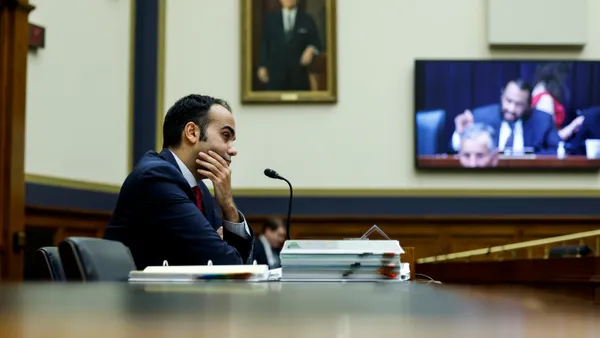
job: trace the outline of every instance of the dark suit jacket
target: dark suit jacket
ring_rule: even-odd
[[[104,238],[121,242],[129,247],[138,269],[143,269],[148,266],[162,265],[165,259],[171,265],[206,265],[209,259],[215,264],[251,264],[253,257],[253,244],[254,234],[252,230],[249,239],[245,239],[223,228],[225,240],[221,239],[216,231],[223,223],[220,209],[207,187],[201,182],[199,186],[202,193],[203,213],[197,208],[193,191],[181,172],[173,155],[169,150],[164,150],[160,153],[150,151],[145,154],[123,183],[114,212],[105,232]]]
[[[583,111],[584,121],[579,131],[575,135],[571,141],[571,154],[582,155],[586,155],[586,150],[585,141],[588,139],[600,139],[600,106],[589,108]]]
[[[293,32],[288,38],[285,34],[283,22],[283,15],[281,11],[269,13],[265,16],[260,47],[259,66],[268,68],[269,77],[269,81],[267,85],[267,89],[272,90],[309,90],[308,73],[306,67],[300,64],[302,54],[307,47],[311,45],[321,51],[321,43],[315,22],[311,16],[304,11],[298,10],[295,17]]]
[[[276,265],[270,265],[269,264],[267,256],[265,247],[263,243],[260,239],[256,239],[255,241],[254,250],[255,256],[254,258],[260,266],[260,264],[269,265],[269,266],[269,270],[270,269],[280,268],[281,266],[279,258],[280,250],[274,249],[272,249],[273,254],[277,256],[276,258],[277,260],[275,264]]]
[[[259,240],[261,239],[257,239],[255,240],[254,249],[254,258],[257,262],[257,264],[262,265],[268,265],[268,261],[263,243]]]
[[[551,115],[534,109],[522,122],[524,147],[534,147],[535,153],[542,154],[556,154],[560,138]],[[472,110],[475,122],[487,124],[495,129],[496,144],[498,145],[500,128],[502,121],[500,107],[497,103]]]

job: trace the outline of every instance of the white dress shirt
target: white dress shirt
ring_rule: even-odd
[[[512,152],[515,153],[519,153],[523,152],[524,148],[522,121],[521,120],[517,120],[514,125],[512,132],[514,132]],[[498,147],[501,152],[505,149],[506,143],[511,134],[511,129],[509,124],[505,121],[503,121],[500,128],[499,135],[499,142]]]
[[[514,132],[512,152],[517,153],[523,152],[524,148],[523,129],[522,124],[522,120],[517,120],[515,123],[513,132]],[[502,121],[499,133],[499,137],[498,148],[500,151],[504,151],[506,144],[511,133],[511,129],[509,124],[505,121]],[[452,146],[455,151],[458,151],[460,148],[460,135],[455,131],[452,136]]]
[[[227,220],[223,219],[223,226],[228,230],[243,238],[247,239],[250,238],[250,233],[249,228],[245,219],[244,215],[238,210],[239,215],[242,221],[241,223],[234,223]],[[198,183],[191,171],[187,167],[177,156],[176,154],[171,151],[176,161],[178,166],[187,182],[189,183],[191,188],[198,186]]]
[[[293,29],[295,25],[295,20],[297,12],[297,8],[295,7],[292,9],[282,8],[282,13],[284,29],[285,32],[290,32],[288,31],[294,30]]]

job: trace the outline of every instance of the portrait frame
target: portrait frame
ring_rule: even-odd
[[[309,90],[270,90],[263,88],[258,88],[258,50],[260,42],[257,38],[263,32],[257,32],[257,27],[262,27],[263,23],[254,18],[257,8],[264,8],[265,2],[274,0],[240,0],[241,8],[241,104],[263,103],[336,103],[338,98],[337,87],[337,35],[336,0],[297,0],[301,1],[322,1],[324,5],[324,31],[320,33],[326,42],[326,47],[315,56],[312,63],[307,67],[309,76]]]

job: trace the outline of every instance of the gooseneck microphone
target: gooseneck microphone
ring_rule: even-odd
[[[279,179],[284,181],[288,184],[290,191],[288,210],[286,224],[286,236],[289,241],[290,237],[290,222],[292,206],[293,196],[293,189],[291,183],[285,178],[280,175],[275,171],[268,168],[264,170],[264,175],[270,178],[275,179]]]

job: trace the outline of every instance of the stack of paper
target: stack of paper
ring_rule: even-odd
[[[390,240],[292,240],[285,243],[280,255],[282,270],[282,280],[286,281],[295,280],[328,280],[332,281],[347,280],[376,281],[385,280],[401,280],[401,268],[400,255],[404,253],[398,241]]]
[[[188,282],[202,280],[231,280],[262,281],[267,280],[269,276],[268,265],[208,265],[206,266],[150,266],[141,271],[130,271],[129,278],[129,282]]]

